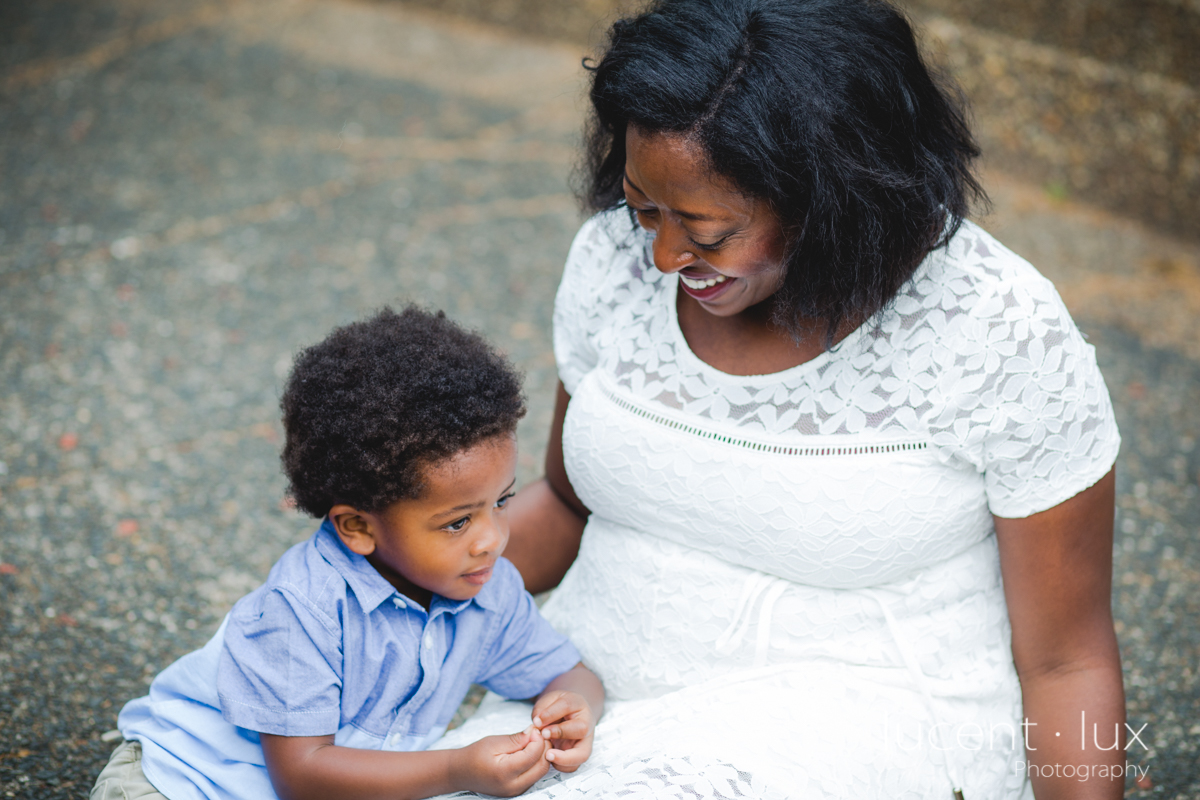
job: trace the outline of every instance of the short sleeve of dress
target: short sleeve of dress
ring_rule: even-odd
[[[555,630],[541,615],[533,599],[525,590],[519,574],[507,560],[502,559],[497,562],[493,579],[502,583],[498,595],[505,598],[498,634],[492,641],[491,646],[481,661],[482,667],[475,681],[504,697],[512,699],[528,699],[540,693],[548,683],[580,662],[581,656],[567,638]]]
[[[617,231],[622,228],[627,232],[632,230],[632,224],[623,209],[593,216],[579,230],[568,253],[563,275],[556,297],[553,319],[553,345],[560,378],[568,394],[573,394],[580,380],[597,365],[599,357],[594,338],[607,307],[601,299],[614,271],[614,261],[621,253]]]
[[[232,724],[255,731],[286,736],[317,736],[335,734],[340,723],[342,653],[336,622],[298,598],[279,589],[263,588],[240,600],[230,614],[218,667],[218,694],[224,718]]]
[[[948,443],[983,473],[990,512],[1000,517],[1021,518],[1052,508],[1098,482],[1113,466],[1121,443],[1109,395],[1097,363],[1094,348],[1086,342],[1051,283],[1018,257],[988,237],[975,246],[986,255],[975,266],[999,279],[972,306],[960,330],[965,334],[957,349],[953,388],[956,398],[935,425],[934,443]]]

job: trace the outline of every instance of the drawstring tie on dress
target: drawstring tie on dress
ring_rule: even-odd
[[[897,622],[882,594],[876,590],[868,589],[867,593],[878,603],[882,611],[889,631],[899,651],[909,673],[925,701],[928,713],[935,723],[935,729],[940,729],[942,720],[937,711],[928,679],[921,669],[907,638],[902,636]],[[948,748],[942,748],[943,758],[943,766],[953,789],[954,800],[964,800],[961,780]],[[937,736],[941,739],[940,730]]]
[[[754,668],[766,667],[775,604],[790,584],[786,580],[755,571],[747,577],[729,625],[716,641],[715,648],[721,655],[730,655],[740,646],[749,627],[755,604],[762,597],[756,634]],[[896,619],[880,592],[868,588],[865,592],[874,599],[880,607],[890,634],[896,644],[906,668],[925,702],[927,711],[934,722],[940,740],[941,717],[938,712],[928,680],[923,672],[907,639],[901,633]],[[953,789],[953,800],[964,800],[963,785],[948,748],[940,748],[943,755],[943,767]]]
[[[766,666],[774,607],[776,602],[788,587],[786,580],[754,571],[746,580],[730,624],[717,640],[714,646],[721,655],[730,655],[740,646],[749,626],[755,604],[762,595],[762,604],[759,610],[755,644],[754,668]]]

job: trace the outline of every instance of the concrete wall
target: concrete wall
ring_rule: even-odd
[[[977,130],[988,165],[1042,184],[1052,196],[1080,199],[1200,240],[1200,0],[907,0],[904,5],[921,30],[924,44],[962,84],[972,102]],[[531,35],[571,40],[585,46],[600,41],[609,22],[622,10],[639,5],[627,0],[404,0],[412,4],[511,27]]]

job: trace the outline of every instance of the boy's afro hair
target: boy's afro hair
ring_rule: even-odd
[[[440,312],[431,313],[410,305],[398,314],[386,307],[369,319],[337,328],[323,341],[302,351],[297,357],[281,400],[286,440],[281,459],[297,507],[316,517],[324,516],[334,504],[344,504],[375,514],[400,500],[420,496],[422,469],[491,437],[514,433],[518,421],[526,412],[519,373],[479,335],[462,329]]]

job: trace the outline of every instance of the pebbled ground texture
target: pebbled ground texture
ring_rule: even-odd
[[[314,523],[285,506],[279,464],[278,392],[294,353],[330,329],[388,303],[416,302],[440,308],[498,341],[526,372],[531,413],[520,429],[522,481],[538,475],[556,376],[549,341],[550,312],[562,260],[581,215],[568,187],[583,115],[581,46],[533,39],[398,4],[318,0],[263,0],[247,3],[194,0],[22,0],[0,8],[0,701],[0,798],[84,797],[115,742],[106,739],[121,704],[144,691],[156,671],[205,641],[234,600],[257,584],[284,548],[310,535]],[[980,221],[1052,278],[1097,349],[1125,438],[1120,460],[1114,594],[1132,724],[1145,727],[1128,758],[1150,768],[1154,796],[1199,798],[1200,682],[1200,544],[1200,336],[1200,248],[1001,174],[986,175],[996,208]]]

